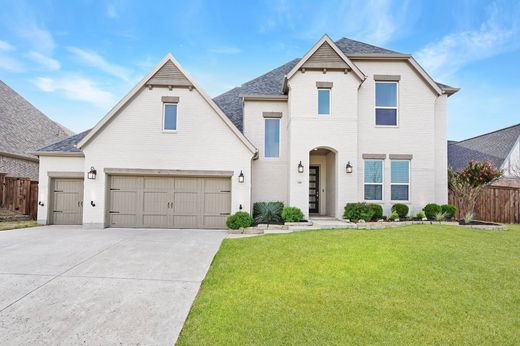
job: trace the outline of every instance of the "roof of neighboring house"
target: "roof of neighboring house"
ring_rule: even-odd
[[[19,155],[22,157],[35,158],[31,153],[41,147],[65,138],[73,133],[59,124],[53,121],[37,109],[29,102],[0,80],[0,152],[2,152]]]
[[[90,131],[90,129],[75,135],[69,137],[61,141],[52,144],[42,148],[37,151],[45,152],[81,152],[81,150],[76,147],[76,144],[84,138]]]
[[[448,142],[448,162],[450,167],[455,170],[459,170],[465,167],[469,160],[483,161],[486,160],[500,168],[516,143],[520,136],[520,123],[512,126],[464,140],[452,143]]]
[[[282,86],[284,78],[300,60],[300,57],[289,62],[270,71],[263,75],[230,90],[218,96],[213,99],[222,110],[240,131],[243,131],[243,110],[242,101],[240,95],[282,95]],[[335,43],[346,56],[375,54],[382,55],[388,55],[405,54],[346,38],[342,38]],[[460,89],[443,84],[437,83],[440,88],[450,95]]]

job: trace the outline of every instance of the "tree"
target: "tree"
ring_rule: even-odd
[[[495,167],[488,161],[479,162],[479,161],[470,160],[465,168],[461,171],[454,171],[450,168],[448,171],[448,183],[449,187],[457,201],[458,206],[462,216],[466,215],[474,212],[475,205],[477,200],[480,196],[486,186],[498,180],[503,174],[503,172]]]

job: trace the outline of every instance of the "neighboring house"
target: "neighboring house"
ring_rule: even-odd
[[[341,218],[346,202],[367,201],[382,204],[387,213],[393,203],[400,202],[408,204],[414,212],[430,202],[447,203],[447,97],[459,90],[435,82],[411,56],[344,38],[334,42],[325,34],[303,58],[294,60],[213,99],[208,96],[171,55],[167,56],[89,132],[40,150],[40,206],[38,219],[40,223],[81,223],[86,227],[142,227],[221,228],[229,214],[242,210],[249,211],[255,201],[282,201],[287,205],[301,208],[306,217],[316,214]]]
[[[38,180],[38,157],[33,154],[37,149],[68,137],[73,133],[50,119],[32,105],[2,81],[0,81],[0,173],[5,173],[9,176],[18,177],[29,178],[33,180]]]
[[[455,170],[460,170],[464,168],[470,160],[482,161],[486,160],[490,162],[496,167],[504,171],[504,179],[501,180],[501,184],[514,186],[519,184],[511,178],[520,178],[520,123],[512,126],[464,140],[460,141],[448,141],[448,158],[449,166]]]

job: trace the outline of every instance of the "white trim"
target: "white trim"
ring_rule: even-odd
[[[178,129],[179,117],[178,108],[178,104],[176,103],[165,103],[167,102],[163,103],[162,116],[162,132],[165,133],[177,133]],[[166,106],[175,106],[176,108],[175,128],[174,130],[170,129],[166,129],[165,126]]]
[[[263,158],[269,160],[276,160],[280,159],[281,155],[281,126],[281,118],[264,118],[264,143],[263,154]],[[266,156],[266,121],[268,121],[269,120],[273,120],[278,121],[278,156]]]
[[[82,148],[102,130],[114,116],[116,116],[123,107],[135,97],[153,75],[169,61],[171,61],[188,80],[210,106],[225,123],[230,129],[241,141],[251,153],[255,155],[259,151],[255,147],[236,127],[215,103],[197,83],[191,78],[169,52],[140,82],[108,112],[84,138],[76,145],[78,148]]]
[[[399,89],[399,82],[395,81],[375,81],[374,86],[374,121],[375,127],[388,128],[395,128],[399,127],[399,103],[400,105],[399,98],[400,94]],[[377,106],[377,84],[396,84],[396,106],[394,107],[382,106]],[[377,109],[395,109],[396,111],[396,125],[378,125],[377,122]]]
[[[410,200],[411,192],[411,160],[390,159],[390,202],[403,203],[409,203],[411,199]],[[408,164],[408,183],[392,183],[392,162],[407,162]],[[396,200],[392,199],[392,185],[404,186],[408,186],[408,199],[406,200]]]
[[[363,159],[363,201],[367,202],[376,203],[383,203],[385,200],[385,193],[384,189],[385,183],[385,160],[381,159]],[[381,183],[366,183],[365,180],[365,175],[366,169],[365,165],[366,161],[380,161],[381,163]],[[365,199],[365,185],[381,185],[381,195],[382,195],[380,200]]]
[[[317,97],[318,101],[317,106],[317,116],[318,118],[325,117],[330,117],[332,114],[332,97],[331,88],[317,88]],[[322,90],[328,91],[329,112],[327,113],[319,113],[319,91]]]

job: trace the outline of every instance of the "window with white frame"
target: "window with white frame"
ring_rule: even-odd
[[[271,158],[279,157],[280,151],[280,118],[269,118],[264,120],[265,124],[265,136],[264,134],[265,140],[264,145],[265,157],[273,157]]]
[[[364,200],[383,200],[383,160],[364,160]]]
[[[318,91],[318,115],[330,115],[330,91],[332,91],[328,88],[319,88]]]
[[[173,103],[164,103],[163,106],[163,130],[166,131],[176,131],[177,129],[177,104]]]
[[[409,192],[410,170],[410,160],[391,160],[391,200],[398,201],[409,201]]]
[[[376,126],[397,126],[398,122],[398,82],[376,82],[376,108],[375,112],[376,118]]]

